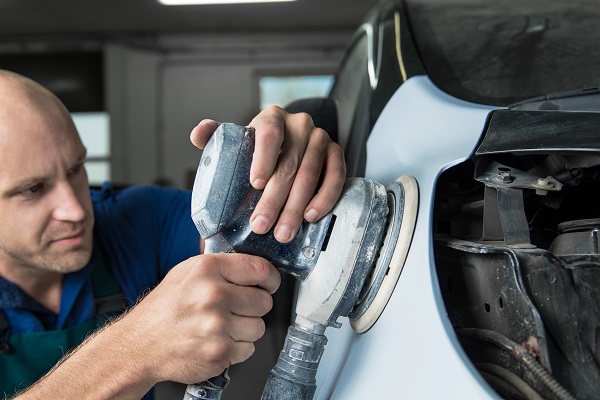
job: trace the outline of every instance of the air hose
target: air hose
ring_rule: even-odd
[[[297,324],[289,327],[283,348],[276,364],[270,372],[262,395],[261,400],[281,400],[285,399],[304,400],[312,399],[316,390],[316,374],[327,339],[322,333],[326,330],[324,326],[316,332],[312,332]]]
[[[561,400],[575,400],[575,397],[555,379],[550,374],[523,346],[494,331],[484,329],[470,328],[463,328],[456,331],[461,335],[468,336],[491,343],[507,351],[520,363],[528,369],[541,385],[545,387],[552,396],[552,399]]]

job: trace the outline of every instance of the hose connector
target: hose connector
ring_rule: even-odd
[[[289,327],[284,346],[274,367],[270,372],[262,395],[261,400],[308,400],[312,399],[316,390],[316,374],[327,339],[322,333],[324,329],[319,334],[303,329],[297,323]]]

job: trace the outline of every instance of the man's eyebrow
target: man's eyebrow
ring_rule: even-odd
[[[49,177],[45,176],[33,176],[35,177],[30,177],[20,182],[18,182],[5,190],[0,189],[0,195],[4,197],[9,197],[29,188],[37,184],[47,182]],[[72,166],[73,167],[80,165],[86,162],[87,156],[87,149],[84,149],[76,159]]]
[[[77,159],[76,160],[75,165],[82,163],[84,163],[87,159],[87,148],[84,147],[83,151],[81,153]]]

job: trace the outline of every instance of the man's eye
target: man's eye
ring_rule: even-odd
[[[36,194],[42,191],[44,186],[42,183],[40,183],[23,190],[24,195],[25,194]]]
[[[69,175],[75,175],[81,171],[82,169],[83,164],[79,164],[73,167],[73,168],[68,171]]]

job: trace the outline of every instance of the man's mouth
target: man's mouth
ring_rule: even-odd
[[[86,230],[83,228],[79,230],[71,233],[69,233],[64,235],[59,238],[52,241],[53,243],[64,246],[75,246],[79,245],[83,242],[86,235]]]

